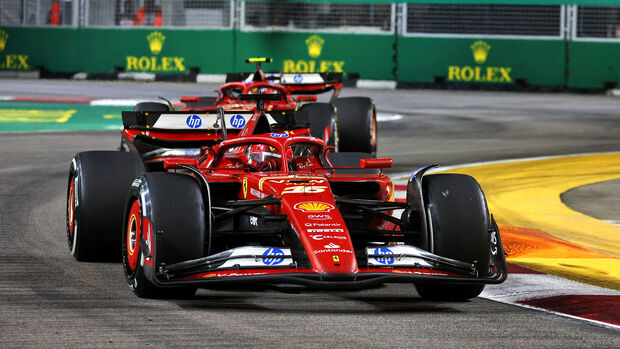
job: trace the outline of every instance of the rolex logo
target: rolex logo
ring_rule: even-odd
[[[477,41],[470,46],[473,54],[474,60],[477,64],[482,64],[486,62],[489,50],[492,49],[490,45],[483,41]]]
[[[0,51],[3,51],[5,47],[9,36],[7,32],[3,30],[0,29]]]
[[[315,58],[319,57],[321,53],[322,47],[324,43],[324,39],[317,35],[312,35],[305,40],[305,42],[308,48],[308,53],[310,57]]]
[[[147,37],[147,39],[151,53],[156,55],[160,53],[163,47],[164,42],[165,40],[165,36],[156,30],[155,32],[150,33]]]

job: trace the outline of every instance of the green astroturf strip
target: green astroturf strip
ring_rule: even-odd
[[[122,128],[121,111],[132,109],[130,107],[96,106],[90,106],[89,104],[73,103],[16,102],[11,101],[0,101],[0,132],[58,131],[77,130],[95,130],[118,129]]]

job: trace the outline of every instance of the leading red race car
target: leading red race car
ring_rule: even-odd
[[[260,110],[244,113],[219,109],[215,114],[175,111],[153,112],[123,112],[124,134],[130,151],[102,151],[78,153],[71,163],[67,195],[67,234],[70,251],[78,261],[122,258],[127,283],[138,297],[183,297],[193,295],[197,288],[292,284],[319,289],[362,289],[393,282],[413,283],[424,298],[460,300],[476,297],[487,283],[502,283],[506,277],[506,264],[498,227],[489,213],[483,192],[473,177],[457,174],[423,175],[431,166],[424,167],[412,174],[408,184],[406,202],[393,202],[394,188],[392,181],[381,169],[391,167],[392,159],[377,159],[369,153],[337,153],[321,139],[310,135],[310,125],[297,122],[306,118],[303,110]],[[181,137],[195,133],[208,133],[212,139],[207,141]],[[239,96],[264,102],[275,96],[258,94]],[[393,210],[403,210],[399,217],[393,217]],[[236,118],[245,122],[227,122]],[[234,129],[236,138],[228,138]]]

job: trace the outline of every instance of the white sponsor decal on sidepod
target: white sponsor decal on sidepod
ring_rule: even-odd
[[[315,220],[329,220],[333,218],[328,214],[308,214],[308,219]]]
[[[320,223],[312,222],[310,223],[305,223],[304,225],[307,227],[313,227],[311,226],[320,227],[339,227],[342,225],[339,223]]]
[[[250,194],[257,197],[261,198],[265,198],[267,195],[253,188],[250,188]]]
[[[314,254],[331,253],[345,253],[352,254],[354,253],[350,250],[344,249],[325,249],[321,250],[316,250],[315,249]]]
[[[326,239],[347,240],[346,239],[348,238],[346,236],[342,236],[326,235],[310,235],[310,237],[314,240],[318,240],[318,241]]]
[[[310,233],[343,233],[344,231],[344,229],[338,228],[323,228],[319,229],[308,229],[306,230]]]

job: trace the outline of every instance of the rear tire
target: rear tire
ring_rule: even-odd
[[[377,131],[376,110],[373,100],[367,97],[347,97],[335,99],[334,103],[336,110],[338,123],[337,128],[338,128],[339,152],[362,152],[375,154],[377,149]]]
[[[438,174],[423,177],[424,189],[429,222],[429,251],[440,256],[476,264],[481,276],[485,276],[489,269],[490,255],[489,230],[490,222],[486,200],[482,191],[475,179],[467,175],[455,174]],[[484,288],[484,284],[465,285],[443,284],[420,284],[415,287],[423,298],[435,300],[462,301],[478,296]]]
[[[140,102],[135,105],[133,109],[135,111],[156,112],[160,112],[171,111],[170,107],[166,104],[158,102]],[[127,145],[122,136],[118,150],[121,151],[129,151]]]
[[[160,111],[171,111],[170,107],[166,104],[158,102],[139,102],[141,103],[137,103],[134,107],[134,111],[151,111],[155,112]]]
[[[158,287],[155,283],[155,271],[162,263],[167,265],[204,256],[205,219],[205,209],[201,191],[195,180],[189,176],[169,173],[146,173],[143,177],[133,183],[129,192],[125,214],[122,243],[123,265],[128,285],[139,298],[187,298],[193,296],[196,291],[196,287]],[[140,243],[147,243],[146,247]]]
[[[310,132],[311,136],[323,139],[327,145],[336,147],[338,145],[337,134],[336,112],[333,105],[326,103],[309,103],[301,106],[300,110],[308,113],[310,124]]]
[[[69,249],[71,254],[79,261],[120,261],[120,237],[122,229],[122,220],[127,191],[134,179],[147,171],[140,157],[134,153],[111,151],[91,151],[76,154],[71,164],[68,181],[66,227]]]

